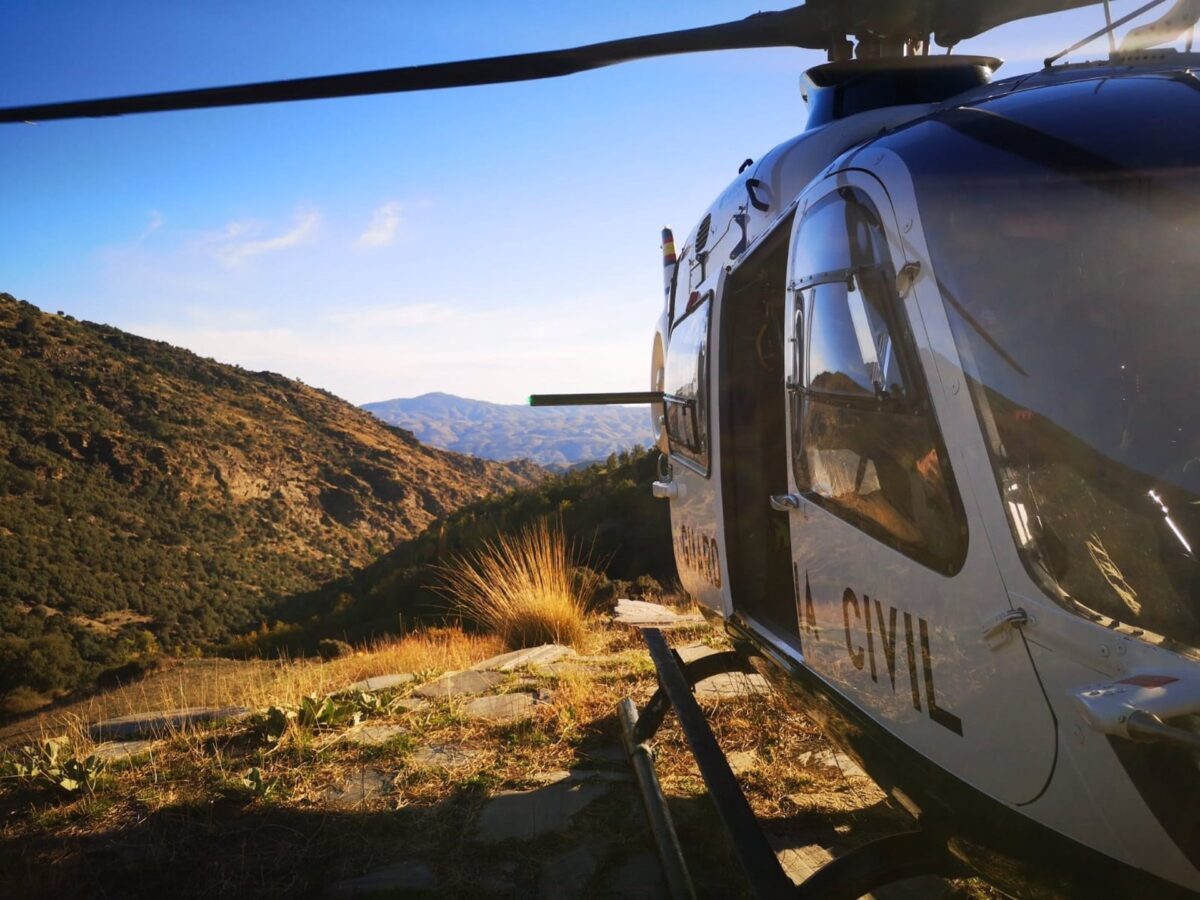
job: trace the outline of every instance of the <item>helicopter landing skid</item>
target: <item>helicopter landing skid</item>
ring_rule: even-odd
[[[785,872],[760,827],[692,692],[695,684],[716,674],[747,671],[745,662],[734,651],[712,654],[685,664],[657,628],[645,628],[641,632],[657,671],[659,686],[640,714],[631,698],[617,704],[626,752],[638,780],[651,832],[655,839],[670,895],[676,900],[695,900],[696,894],[655,769],[652,750],[647,745],[661,726],[668,711],[674,709],[723,826],[756,898],[851,900],[891,882],[920,875],[963,875],[961,864],[949,854],[944,843],[919,830],[903,832],[865,844],[827,863],[797,886]]]

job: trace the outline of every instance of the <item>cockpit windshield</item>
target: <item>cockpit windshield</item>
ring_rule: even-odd
[[[1073,152],[1069,144],[1020,124],[1013,134],[977,135],[959,128],[965,151],[956,161],[913,168],[918,204],[934,268],[990,449],[995,475],[1014,535],[1031,570],[1050,595],[1089,616],[1116,621],[1181,648],[1200,648],[1200,418],[1200,147],[1171,148],[1172,158],[1150,166]]]

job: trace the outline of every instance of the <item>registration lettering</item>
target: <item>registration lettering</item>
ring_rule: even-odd
[[[722,583],[718,543],[715,539],[685,525],[680,527],[673,540],[676,559],[680,565],[693,571],[714,587],[720,588]]]
[[[913,709],[923,711],[921,687],[924,686],[924,709],[932,721],[959,736],[963,735],[962,720],[956,715],[937,704],[934,680],[935,663],[931,646],[928,621],[921,617],[913,617],[910,613],[865,594],[861,598],[848,586],[842,595],[842,607],[846,653],[855,670],[865,671],[874,683],[879,684],[881,675],[885,675],[893,693],[897,688],[899,632],[903,630],[904,654]],[[805,574],[805,620],[811,605],[811,594]],[[815,615],[809,630],[816,634]],[[918,647],[920,655],[919,665],[917,657]]]

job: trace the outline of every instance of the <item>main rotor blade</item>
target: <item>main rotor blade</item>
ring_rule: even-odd
[[[0,109],[0,123],[27,122],[242,105],[426,90],[551,78],[645,58],[704,51],[792,46],[819,49],[826,46],[830,35],[827,0],[817,0],[813,4],[776,12],[758,13],[743,20],[716,25],[605,42],[568,49],[345,74],[69,102],[43,104]]]
[[[950,46],[962,40],[976,36],[1001,25],[1021,19],[1056,13],[1085,6],[1097,5],[1103,0],[936,0],[928,21],[938,43],[944,46]]]

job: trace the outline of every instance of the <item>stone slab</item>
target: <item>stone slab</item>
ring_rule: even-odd
[[[414,696],[422,698],[432,698],[444,699],[482,694],[504,681],[506,676],[501,672],[467,670],[445,675],[435,680],[420,686],[413,691]]]
[[[364,680],[352,683],[345,689],[349,692],[374,692],[392,689],[414,681],[414,675],[410,673],[395,673],[370,677]]]
[[[328,788],[323,795],[326,800],[336,806],[344,808],[353,808],[361,805],[369,800],[377,798],[389,792],[393,782],[393,777],[379,769],[365,768],[347,778],[340,786]]]
[[[599,666],[578,661],[574,659],[567,659],[539,667],[539,674],[551,675],[557,678],[568,678],[572,677],[583,678],[588,678],[599,674],[602,670]]]
[[[406,732],[405,726],[393,724],[364,724],[352,729],[342,737],[345,741],[362,746],[379,746]]]
[[[531,840],[567,827],[575,816],[593,801],[606,794],[609,788],[607,784],[591,781],[579,782],[567,779],[530,791],[503,792],[490,800],[483,809],[477,823],[475,839],[483,843],[492,843],[510,840]]]
[[[429,701],[418,698],[408,697],[410,698],[400,698],[392,701],[391,705],[394,710],[401,713],[408,712],[418,712],[430,706]]]
[[[529,717],[538,703],[532,694],[521,692],[478,697],[466,704],[462,711],[467,717],[500,722],[514,721]]]
[[[869,777],[865,771],[851,758],[840,752],[828,750],[821,751],[808,751],[797,756],[797,762],[803,766],[822,766],[839,770],[842,774],[848,777]]]
[[[600,769],[573,769],[571,770],[552,770],[532,775],[531,780],[545,784],[560,782],[577,782],[592,781],[608,783],[633,783],[634,777],[631,773]]]
[[[666,629],[703,625],[705,620],[700,614],[681,614],[665,606],[651,602],[626,599],[618,599],[614,614],[614,621],[618,624],[623,624],[635,627],[651,627]]]
[[[417,749],[407,759],[412,767],[423,770],[436,769],[452,770],[466,768],[473,766],[481,755],[481,751],[454,744],[432,744]]]
[[[716,675],[697,683],[694,689],[695,696],[701,700],[719,700],[734,697],[769,693],[771,689],[765,678],[757,673],[748,674],[740,672],[730,672]]]
[[[471,666],[471,670],[510,672],[523,667],[551,664],[569,656],[574,656],[575,652],[572,648],[555,644],[547,644],[536,647],[521,649],[499,655]]]
[[[799,884],[825,864],[833,859],[833,853],[826,847],[814,841],[811,836],[799,835],[781,835],[768,832],[766,836],[779,861],[786,874],[794,883]]]
[[[752,750],[746,750],[734,751],[727,754],[727,760],[732,771],[736,775],[740,775],[755,768],[759,764],[760,760],[756,751]]]
[[[336,898],[365,896],[382,894],[388,896],[398,893],[415,892],[432,892],[437,890],[438,884],[433,871],[426,863],[418,861],[404,861],[388,867],[335,883],[329,890],[329,896]]]
[[[674,648],[676,652],[685,664],[689,663],[701,658],[720,652],[716,649],[701,643],[687,645]]]
[[[783,834],[767,832],[768,841],[789,878],[798,885],[827,863],[845,851],[845,847],[830,847],[824,839],[818,840],[816,834]],[[875,889],[869,894],[864,895],[863,900],[939,900],[957,895],[946,880],[931,876],[922,876],[903,880]]]
[[[197,725],[244,718],[250,715],[252,711],[244,707],[191,707],[172,710],[142,713],[108,719],[89,725],[88,732],[92,741],[117,740],[128,740],[154,735],[163,735]]]
[[[624,748],[616,744],[607,744],[582,750],[578,753],[584,760],[593,763],[622,766],[623,767],[629,764]]]
[[[538,893],[540,900],[559,900],[563,898],[575,898],[584,896],[586,887],[607,854],[607,844],[581,844],[551,858],[543,865],[539,879]]]
[[[123,763],[147,754],[159,742],[151,739],[127,741],[112,741],[101,743],[93,747],[89,755],[93,755],[111,765]]]

